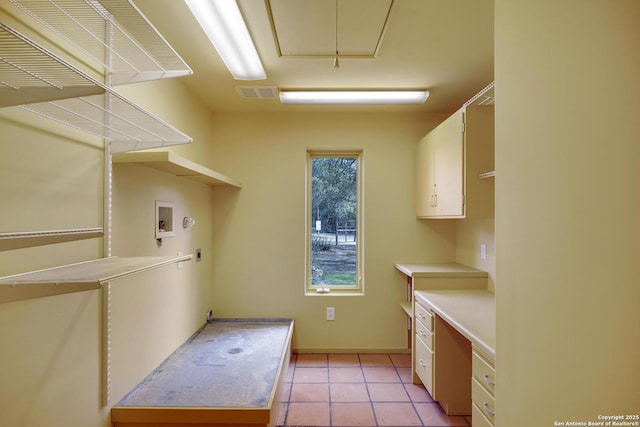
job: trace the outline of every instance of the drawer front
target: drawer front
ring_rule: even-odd
[[[472,378],[472,401],[485,416],[493,423],[495,414],[495,400],[483,386],[474,378]]]
[[[472,352],[472,368],[473,378],[485,388],[489,392],[491,396],[495,397],[495,370],[490,362],[485,359],[482,355],[475,351]]]
[[[428,329],[424,323],[416,319],[415,333],[426,345],[430,350],[433,350],[433,333]]]
[[[419,376],[428,392],[433,396],[433,354],[432,352],[419,337],[416,337],[415,350],[416,353],[415,358],[415,371]]]
[[[474,402],[472,408],[472,427],[494,427],[494,424],[483,414],[481,408],[480,410]]]
[[[416,302],[415,307],[415,313],[416,319],[423,323],[430,331],[433,331],[433,315],[426,309],[422,306]]]

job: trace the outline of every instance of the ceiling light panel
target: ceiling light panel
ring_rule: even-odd
[[[235,79],[242,80],[257,80],[266,79],[266,74],[236,1],[232,0],[184,0],[216,49],[227,67]]]
[[[281,56],[294,57],[330,57],[336,54],[336,32],[337,34],[337,45],[340,56],[367,57],[375,57],[386,28],[387,20],[394,0],[337,0],[338,9],[336,14],[336,2],[324,0],[267,0],[268,9],[278,50]],[[336,29],[336,15],[338,20]]]
[[[400,104],[423,104],[429,96],[429,92],[425,90],[381,91],[321,91],[280,91],[280,99],[282,104],[368,104],[377,105]]]

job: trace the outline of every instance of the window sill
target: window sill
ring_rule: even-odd
[[[329,292],[316,292],[315,290],[311,291],[305,291],[305,296],[317,296],[321,297],[334,296],[364,296],[364,291],[360,290],[348,291],[340,291],[336,290]]]

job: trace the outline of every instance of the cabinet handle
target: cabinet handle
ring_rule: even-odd
[[[425,316],[421,313],[419,313],[418,316],[420,320],[426,319],[425,318]]]
[[[491,417],[495,417],[495,412],[490,409],[488,404],[487,402],[483,402],[483,408]]]
[[[484,374],[483,377],[484,381],[489,385],[493,387],[495,387],[495,382],[491,381],[490,377],[486,374]]]
[[[434,196],[434,207],[437,207],[438,206],[437,195],[436,193]]]
[[[422,360],[424,359],[419,359],[418,362],[419,365],[423,367],[426,367],[426,363]]]
[[[419,335],[422,335],[420,336],[425,337],[425,335],[426,335],[422,329],[419,330]]]

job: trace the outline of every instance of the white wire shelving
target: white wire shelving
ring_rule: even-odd
[[[58,230],[31,231],[15,232],[0,232],[0,251],[28,247],[36,245],[43,245],[55,243],[99,237],[103,236],[103,228],[99,227],[93,228],[72,229]]]
[[[2,48],[0,60],[1,107],[14,105],[74,128],[102,138],[111,143],[112,152],[121,152],[189,143],[192,139],[172,126],[134,104],[51,52],[39,46],[5,24],[0,23],[0,44]]]
[[[173,257],[165,256],[117,257],[112,257],[61,266],[25,273],[2,277],[0,279],[0,303],[3,303],[41,297],[97,289],[111,281],[166,265],[191,260],[194,254]]]
[[[110,77],[111,85],[118,85],[135,82],[182,76],[192,74],[191,69],[148,20],[130,0],[10,0],[16,6],[72,45],[81,52],[103,66]]]

